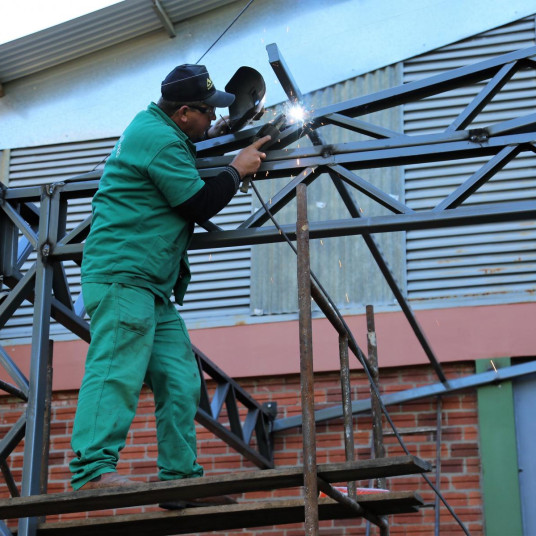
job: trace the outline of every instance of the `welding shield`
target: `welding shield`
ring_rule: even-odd
[[[239,68],[230,80],[225,87],[225,91],[235,95],[235,99],[229,108],[229,124],[231,132],[236,132],[249,122],[260,119],[264,113],[264,105],[266,86],[262,75],[255,69],[245,66]]]

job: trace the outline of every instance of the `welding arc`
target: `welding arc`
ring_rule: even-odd
[[[201,57],[197,60],[196,64],[198,64],[206,55],[217,43],[234,24],[242,15],[249,7],[254,1],[255,0],[250,0],[247,4],[227,27],[220,35],[212,44]]]

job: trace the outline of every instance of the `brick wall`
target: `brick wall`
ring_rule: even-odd
[[[476,396],[475,391],[443,396],[442,409],[441,480],[439,489],[473,536],[483,535]],[[150,392],[144,390],[118,469],[142,482],[156,479],[156,451],[153,406]],[[424,399],[388,409],[411,454],[435,463],[436,452],[437,404],[435,399]],[[69,491],[70,436],[77,397],[73,391],[54,394],[48,492]],[[240,380],[241,385],[260,402],[273,400],[278,402],[278,418],[300,414],[299,376]],[[253,465],[205,429],[198,427],[199,457],[207,475],[256,469]],[[341,420],[335,420],[317,425],[317,458],[319,463],[344,461],[344,452]],[[381,370],[381,392],[392,392],[436,382],[430,367]],[[391,535],[434,535],[434,508],[428,507],[415,514],[397,515],[390,518]],[[275,439],[275,461],[277,467],[294,466],[302,463],[301,429],[291,429],[278,434]],[[341,403],[338,374],[317,374],[315,381],[315,402],[318,409]],[[360,520],[322,521],[320,533],[324,536],[366,535],[366,525]],[[434,503],[434,493],[420,476],[388,478],[387,487],[391,490],[417,490],[427,503]],[[355,438],[358,459],[371,457],[371,417],[364,414],[355,419]],[[260,529],[220,532],[226,536],[265,535],[296,536],[303,534],[303,525],[287,525]],[[2,438],[24,409],[13,397],[0,397]],[[241,500],[297,497],[302,492],[298,488],[246,494]],[[441,534],[453,535],[464,534],[443,505],[440,510]],[[368,383],[362,373],[352,373],[352,399],[369,397]],[[7,459],[16,480],[19,484],[22,472],[22,445]],[[388,455],[402,455],[403,451],[384,420],[385,441]],[[451,378],[474,373],[471,364],[445,366],[447,376]],[[116,513],[111,510],[87,513],[64,515],[64,519]],[[10,496],[5,483],[0,480],[0,497]],[[139,512],[138,508],[129,508],[120,512]],[[368,486],[369,482],[359,482],[359,486]],[[370,534],[379,534],[373,526]],[[146,511],[158,509],[150,506]]]

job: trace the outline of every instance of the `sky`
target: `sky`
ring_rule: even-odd
[[[50,27],[119,2],[121,0],[0,0],[0,44],[5,43]]]

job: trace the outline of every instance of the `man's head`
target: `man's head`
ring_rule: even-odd
[[[206,130],[210,127],[211,120],[215,118],[214,108],[219,107],[227,107],[231,105],[235,98],[232,94],[217,90],[209,76],[206,67],[202,65],[185,64],[178,66],[168,74],[161,84],[161,90],[162,96],[158,103],[159,107],[194,141],[202,139]]]

